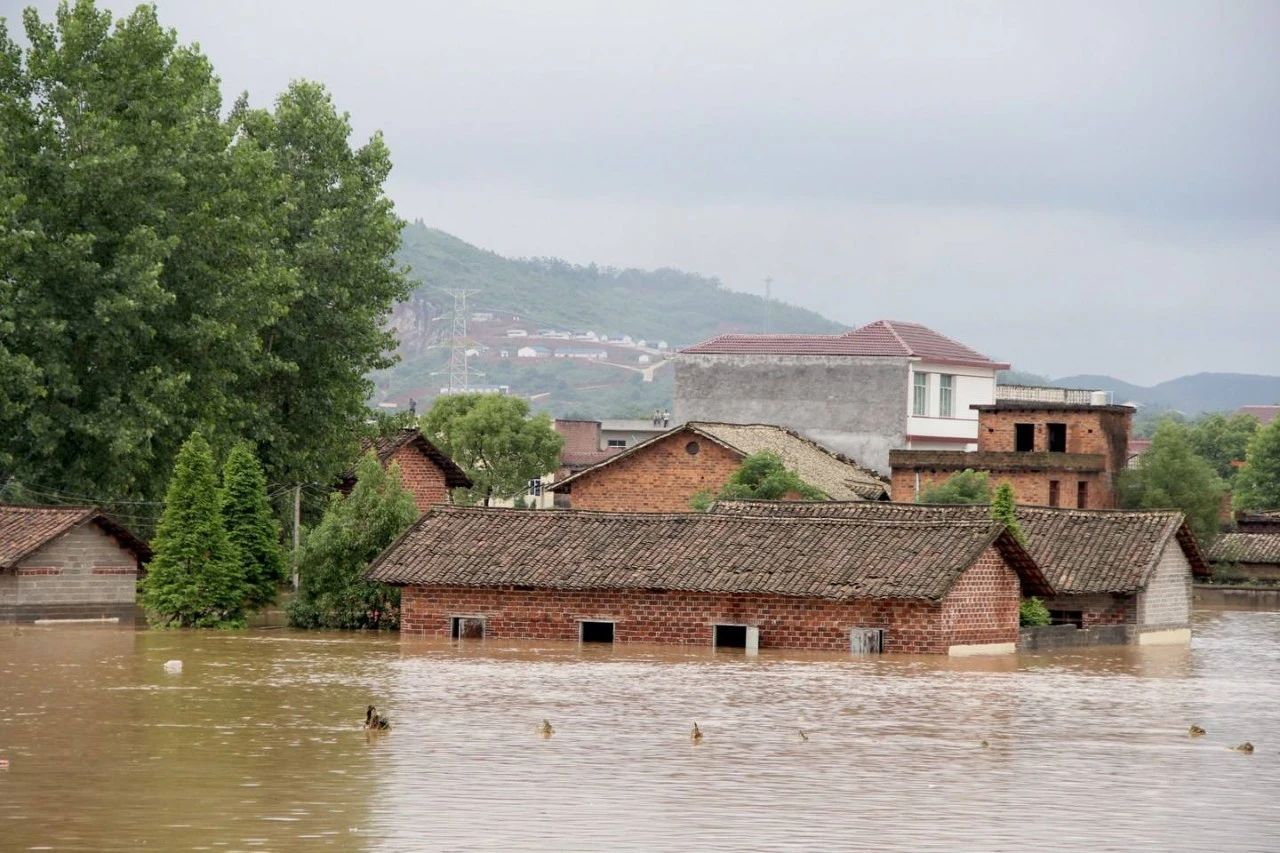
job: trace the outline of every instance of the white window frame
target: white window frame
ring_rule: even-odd
[[[928,417],[929,388],[928,373],[916,371],[913,375],[912,400],[912,416]]]
[[[939,418],[955,418],[955,396],[956,376],[951,374],[939,374]]]

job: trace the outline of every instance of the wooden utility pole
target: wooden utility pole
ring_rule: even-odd
[[[298,562],[300,543],[301,488],[300,484],[295,486],[293,520],[293,560],[292,583],[295,594],[299,588],[299,577]]]

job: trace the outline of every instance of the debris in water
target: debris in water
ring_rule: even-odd
[[[182,672],[183,668],[183,664],[181,660],[175,660],[166,661],[164,664],[164,672],[172,674],[178,674]]]

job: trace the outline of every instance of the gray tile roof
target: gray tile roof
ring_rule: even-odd
[[[1167,543],[1175,537],[1198,575],[1210,573],[1202,553],[1179,511],[1141,511],[1089,510],[1018,507],[1016,513],[1026,540],[1026,548],[1053,587],[1061,594],[1113,592],[1128,593],[1145,588]],[[905,520],[954,523],[969,523],[990,518],[988,505],[930,505],[899,503],[721,501],[712,506],[712,513],[746,516],[829,518],[837,517],[870,520]]]
[[[853,598],[942,599],[960,576],[992,542],[1016,565],[1026,584],[1047,590],[1040,572],[1016,541],[989,519],[956,523],[806,518],[765,518],[707,514],[609,513],[440,507],[433,509],[372,564],[367,576],[389,583],[481,587],[509,586],[577,590],[608,589],[653,589],[730,593],[766,593],[840,600]]]
[[[1217,537],[1207,552],[1208,559],[1215,562],[1242,563],[1269,563],[1280,564],[1280,534],[1254,533],[1228,533]]]

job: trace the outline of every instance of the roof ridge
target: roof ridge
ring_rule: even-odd
[[[908,354],[915,357],[917,355],[911,346],[908,345],[898,332],[892,321],[884,320],[876,321],[884,326],[893,336]]]

